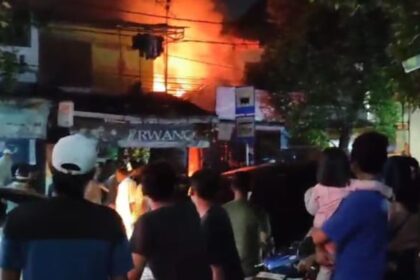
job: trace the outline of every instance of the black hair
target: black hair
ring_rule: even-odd
[[[84,198],[85,189],[87,185],[93,178],[95,174],[95,169],[91,170],[88,174],[76,175],[66,174],[59,171],[53,168],[52,169],[52,178],[54,190],[58,195],[63,195],[74,198]]]
[[[247,194],[251,189],[251,176],[249,173],[245,172],[239,172],[235,173],[232,179],[231,185],[233,189],[240,191],[243,194]]]
[[[142,173],[141,180],[143,193],[147,196],[156,201],[164,201],[172,199],[174,195],[175,190],[175,186],[177,182],[177,177],[175,172],[173,168],[169,163],[165,162],[158,162],[146,165]]]
[[[417,212],[418,208],[418,204],[420,201],[419,197],[420,193],[419,194],[418,178],[413,178],[412,173],[412,162],[407,157],[395,156],[388,159],[385,165],[384,170],[384,178],[385,184],[392,188],[395,196],[396,201],[404,205],[409,211],[413,213]]]
[[[351,177],[351,172],[350,163],[348,158],[344,151],[338,148],[328,148],[323,151],[320,159],[318,167],[317,178],[318,182],[324,186],[337,187],[345,187],[349,185]]]
[[[191,185],[197,193],[199,197],[205,200],[213,200],[216,196],[220,190],[221,186],[221,178],[219,173],[213,170],[209,169],[203,169],[194,173],[191,179]]]
[[[358,167],[362,172],[375,175],[380,174],[382,171],[385,163],[387,159],[387,151],[389,143],[388,138],[384,135],[380,133],[376,132],[367,132],[357,137],[353,144],[351,155],[351,162],[357,164]]]
[[[143,161],[130,161],[131,166],[133,169],[137,169],[143,167],[145,165]]]
[[[29,178],[33,170],[32,166],[26,163],[19,163],[21,164],[17,164],[12,167],[13,176],[19,176]]]

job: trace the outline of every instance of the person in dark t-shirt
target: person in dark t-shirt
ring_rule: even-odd
[[[149,266],[156,280],[211,280],[211,272],[206,252],[204,235],[201,228],[199,216],[194,206],[190,202],[180,203],[174,203],[176,176],[171,166],[162,162],[149,165],[144,169],[142,179],[142,187],[144,195],[148,197],[150,205],[152,211],[141,216],[135,225],[133,235],[131,239],[131,246],[135,267],[129,274],[129,280],[138,280],[142,276],[145,265]]]
[[[121,219],[115,211],[106,207],[94,204],[83,199],[86,185],[92,179],[97,158],[96,149],[96,142],[81,135],[73,135],[61,139],[55,146],[52,155],[52,162],[54,190],[57,196],[47,200],[24,204],[11,211],[5,222],[0,250],[0,264],[1,270],[0,279],[7,280],[20,280],[22,272],[23,280],[46,280],[50,279],[71,280],[123,280],[132,267],[132,262],[128,241],[126,237]]]
[[[218,280],[222,279],[231,280],[244,280],[244,275],[242,269],[239,255],[236,246],[233,231],[229,217],[225,210],[220,206],[214,204],[213,201],[220,188],[220,178],[219,174],[211,170],[202,170],[195,173],[191,179],[191,197],[200,215],[207,242],[207,251],[213,275],[213,280]]]

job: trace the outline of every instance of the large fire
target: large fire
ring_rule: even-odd
[[[171,0],[168,24],[174,26],[186,26],[184,39],[177,42],[169,43],[168,50],[168,71],[167,90],[165,86],[165,56],[161,56],[154,62],[153,77],[153,91],[160,92],[166,92],[178,96],[183,96],[187,93],[202,92],[210,89],[214,94],[214,88],[217,84],[232,85],[241,84],[245,62],[244,57],[249,58],[249,53],[258,53],[259,48],[255,42],[247,42],[243,40],[222,34],[222,26],[223,17],[216,9],[212,0]],[[127,9],[134,11],[139,11],[165,17],[165,0],[145,0],[143,1],[129,1],[126,5]],[[128,14],[124,16],[126,20],[148,23],[164,23],[166,19]],[[193,20],[208,21],[213,23],[196,22]],[[192,21],[184,21],[179,19],[192,19]]]

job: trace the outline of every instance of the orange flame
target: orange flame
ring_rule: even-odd
[[[236,46],[237,43],[251,43],[226,35],[222,35],[223,24],[211,24],[199,22],[181,21],[173,18],[204,20],[219,23],[223,22],[223,16],[216,10],[212,0],[172,0],[169,16],[169,25],[186,27],[184,40],[169,43],[168,50],[168,89],[165,88],[165,59],[164,55],[155,60],[153,68],[153,92],[166,92],[182,98],[187,93],[201,92],[205,88],[213,87],[213,93],[215,87],[220,84],[229,85],[236,85],[241,83],[245,64],[244,54],[251,52],[259,51],[258,46],[245,48]],[[131,10],[145,12],[160,16],[165,16],[164,1],[130,1],[127,8]],[[130,14],[124,16],[126,20],[147,23],[163,23],[166,19],[139,16]],[[224,42],[228,44],[217,44],[213,42]]]

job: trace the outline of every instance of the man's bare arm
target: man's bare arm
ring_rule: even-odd
[[[138,280],[142,277],[144,269],[146,265],[146,258],[143,256],[135,253],[133,254],[132,255],[133,259],[134,267],[128,274],[128,280]]]
[[[211,265],[212,275],[212,280],[225,280],[223,268],[221,266],[217,265]]]
[[[322,246],[328,242],[329,242],[329,239],[327,235],[321,229],[317,229],[315,227],[312,231],[311,236],[312,234],[313,241],[316,246]]]
[[[6,270],[1,269],[0,276],[0,280],[20,280],[20,272],[16,271]]]
[[[327,235],[320,229],[313,228],[312,233],[311,233],[313,241],[316,247],[316,259],[319,264],[326,266],[332,266],[333,264],[333,259],[331,258],[331,254],[328,253],[326,247],[328,247],[331,249],[335,248],[335,245],[331,242],[330,241]]]

